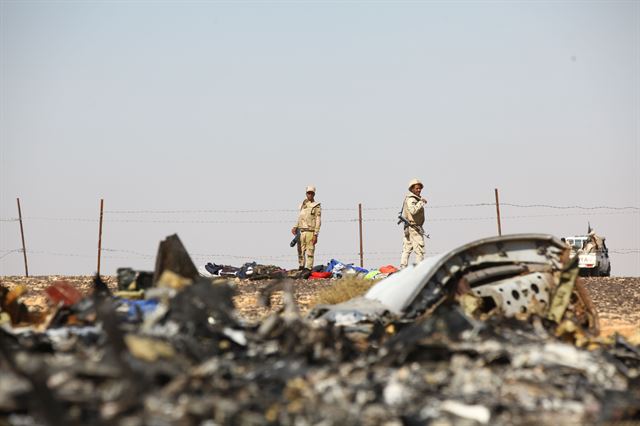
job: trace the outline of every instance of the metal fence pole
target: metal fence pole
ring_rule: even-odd
[[[97,262],[97,275],[100,275],[101,249],[102,232],[103,216],[103,208],[104,202],[102,198],[100,201],[100,207],[99,228],[98,253]]]
[[[360,267],[364,268],[363,263],[363,243],[362,216],[362,205],[360,202],[358,206],[359,212],[359,233],[360,253],[359,251],[360,259]]]
[[[499,199],[498,190],[499,189],[495,188],[495,198],[497,217],[498,235],[500,236],[502,235],[501,230],[501,221],[500,214]]]
[[[27,255],[26,250],[24,234],[22,218],[21,211],[21,207],[19,198],[17,198],[17,203],[19,218],[21,236],[22,244],[22,248],[24,260],[25,270],[25,276],[27,277],[29,276],[28,269]]]

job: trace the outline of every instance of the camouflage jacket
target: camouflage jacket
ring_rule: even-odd
[[[298,219],[296,227],[302,231],[313,231],[315,235],[319,234],[321,223],[321,206],[319,202],[311,202],[305,199],[300,206]]]

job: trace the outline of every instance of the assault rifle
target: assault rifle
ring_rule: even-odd
[[[296,230],[296,234],[295,236],[290,243],[290,247],[293,247],[300,243],[300,238],[301,232],[299,228]]]
[[[413,224],[409,222],[406,218],[402,216],[402,211],[401,211],[398,216],[398,220],[397,224],[400,225],[399,224],[403,223],[405,228],[410,227],[417,231],[418,233],[428,239],[430,239],[430,235],[425,233],[423,229],[419,226],[417,224]]]

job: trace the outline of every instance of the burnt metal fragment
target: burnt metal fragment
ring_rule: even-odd
[[[153,276],[153,284],[157,283],[165,270],[171,271],[185,278],[194,280],[200,276],[195,265],[191,259],[186,249],[178,236],[175,234],[168,237],[159,244]]]

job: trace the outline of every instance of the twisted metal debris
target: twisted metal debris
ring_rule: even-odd
[[[562,252],[539,265],[551,265],[545,282],[549,282],[548,306],[568,300],[561,315],[551,307],[506,315],[489,284],[511,278],[531,287],[532,266],[505,244],[502,249],[519,269],[489,269],[499,267],[491,255],[489,263],[479,268],[482,250],[461,264],[452,260],[459,256],[470,256],[467,250],[458,251],[417,282],[414,295],[399,305],[381,295],[386,285],[383,281],[366,296],[384,311],[382,315],[370,315],[341,325],[329,319],[330,306],[319,308],[306,319],[298,313],[290,281],[275,282],[264,291],[284,290],[284,307],[258,323],[245,323],[233,307],[233,284],[196,277],[177,277],[175,265],[187,261],[180,255],[163,254],[154,275],[153,310],[144,301],[124,301],[113,296],[97,276],[93,295],[74,303],[60,303],[44,318],[25,318],[25,309],[11,292],[1,291],[2,311],[10,317],[0,329],[0,423],[21,424],[211,425],[216,424],[260,425],[265,424],[323,425],[388,424],[502,424],[523,423],[549,424],[592,423],[640,419],[640,350],[619,337],[610,342],[595,336],[593,314],[568,283],[577,282]],[[443,278],[439,268],[458,264],[458,269]],[[558,244],[548,239],[542,254]],[[439,288],[437,298],[430,289]]]

